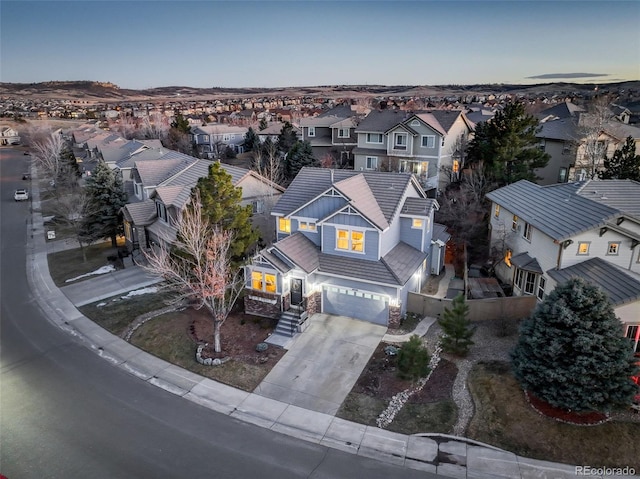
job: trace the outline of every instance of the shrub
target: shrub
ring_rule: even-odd
[[[397,364],[399,377],[403,379],[416,380],[427,375],[429,371],[429,353],[422,343],[420,337],[416,335],[412,335],[407,343],[399,350]]]

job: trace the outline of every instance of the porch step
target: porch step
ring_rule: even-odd
[[[297,312],[285,311],[281,315],[277,325],[274,331],[274,334],[282,335],[283,336],[292,337],[298,332],[298,328],[299,324],[307,318],[307,312],[303,311],[299,316]]]

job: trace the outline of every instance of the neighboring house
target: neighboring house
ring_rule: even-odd
[[[630,135],[636,141],[636,152],[640,154],[640,128],[620,122],[611,112],[611,119],[603,122],[600,131],[593,133],[594,137],[587,139],[586,135],[589,123],[594,118],[573,103],[566,102],[542,111],[537,116],[541,122],[536,134],[539,141],[538,147],[550,156],[548,164],[543,168],[534,171],[538,177],[537,184],[546,185],[571,181],[584,181],[590,178],[591,170],[599,171],[604,168],[604,156],[611,157],[625,142]],[[586,154],[587,148],[598,151],[592,154],[598,160],[596,165],[589,165],[589,155]]]
[[[416,175],[425,191],[434,196],[460,174],[460,159],[455,157],[460,151],[462,139],[467,138],[472,129],[472,125],[461,111],[437,110],[426,112],[412,113],[396,110],[377,110],[369,113],[359,124],[355,130],[358,139],[357,147],[354,151],[355,159],[354,169],[358,171],[389,171],[408,172]]]
[[[285,124],[280,122],[272,122],[263,130],[258,129],[254,130],[259,139],[263,144],[269,137],[273,143],[277,143],[280,134],[282,129]],[[302,131],[298,126],[292,125],[293,130],[296,134],[297,137],[300,141],[302,138]]]
[[[232,148],[236,153],[243,153],[244,149],[243,146],[245,136],[248,130],[247,126],[237,126],[225,124],[210,124],[206,126],[192,127],[190,136],[197,149],[198,153],[212,159],[219,157],[224,151],[228,147]]]
[[[634,340],[635,351],[640,351],[638,344],[638,329],[640,325],[640,227],[640,183],[629,180],[599,180],[557,185],[541,186],[522,180],[486,194],[493,203],[490,224],[492,249],[503,258],[495,266],[496,275],[504,282],[513,285],[513,295],[535,295],[540,301],[558,284],[573,276],[580,276],[599,286],[609,295],[617,315],[624,325],[626,336]]]
[[[310,313],[321,312],[348,316],[384,325],[397,326],[405,310],[408,291],[419,291],[432,269],[440,271],[448,234],[438,225],[438,236],[434,237],[433,213],[439,207],[436,200],[428,199],[414,175],[383,172],[365,172],[304,167],[272,210],[278,241],[259,252],[245,269],[246,287],[245,308],[248,313],[272,317],[284,317],[290,309]]]
[[[0,145],[10,145],[19,144],[20,140],[20,136],[16,130],[8,126],[0,126]]]
[[[329,155],[333,158],[333,162],[336,166],[344,167],[353,165],[353,150],[357,143],[355,130],[358,120],[358,113],[348,105],[341,105],[315,117],[302,118],[299,123],[302,130],[302,140],[311,143],[313,154],[318,160],[322,160]]]
[[[168,149],[169,153],[160,159],[136,161],[133,170],[134,191],[137,201],[126,205],[123,209],[126,242],[129,249],[148,248],[155,244],[172,243],[175,239],[175,222],[179,213],[189,200],[192,190],[196,186],[198,179],[208,175],[211,161],[194,158]],[[252,223],[260,232],[264,242],[273,241],[274,236],[270,214],[272,208],[284,189],[253,171],[221,163],[224,170],[231,175],[234,186],[242,188],[242,205],[252,204],[253,210]]]

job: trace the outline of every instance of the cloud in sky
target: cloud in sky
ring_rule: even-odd
[[[611,74],[593,73],[547,73],[549,74],[544,74],[526,77],[526,78],[531,79],[559,79],[582,78],[601,77],[605,76],[609,76]]]

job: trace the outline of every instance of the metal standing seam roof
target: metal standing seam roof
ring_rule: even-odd
[[[363,175],[376,201],[386,220],[390,224],[399,208],[404,194],[412,181],[412,175],[407,173],[375,172],[361,172],[350,170],[333,170],[333,184],[356,175]],[[273,214],[287,216],[303,206],[309,203],[332,186],[331,169],[303,167],[291,184],[282,195],[273,209]]]
[[[603,204],[620,211],[625,214],[637,218],[640,222],[640,182],[627,179],[623,180],[613,180],[589,180],[582,184],[577,193],[582,196],[596,202]]]
[[[560,270],[553,269],[546,272],[548,275],[560,284],[574,277],[581,278],[599,287],[606,292],[614,306],[619,306],[640,300],[640,282],[627,274],[619,268],[598,257],[595,257]]]
[[[547,187],[537,185],[526,180],[521,180],[517,182],[495,190],[486,195],[491,201],[495,202],[555,240],[562,241],[576,234],[602,226],[620,214],[618,210],[586,198],[575,193],[576,189],[576,184],[551,185]]]

